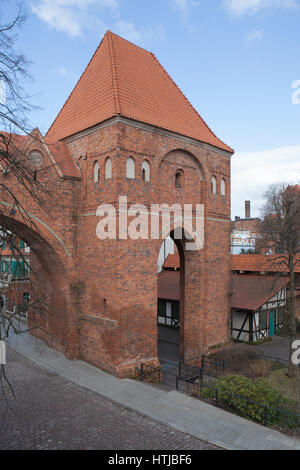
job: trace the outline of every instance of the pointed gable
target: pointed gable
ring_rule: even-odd
[[[77,133],[118,115],[180,134],[214,146],[232,153],[233,150],[216,137],[167,73],[153,54],[108,31],[67,101],[48,131],[47,138],[54,141],[60,140]]]

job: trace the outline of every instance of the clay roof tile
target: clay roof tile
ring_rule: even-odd
[[[153,54],[108,31],[99,46],[62,109],[47,133],[48,139],[55,141],[63,139],[107,120],[117,115],[148,124],[186,136],[208,144],[231,153],[234,151],[220,140],[214,134],[171,78]]]

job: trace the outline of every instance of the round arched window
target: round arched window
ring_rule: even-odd
[[[110,158],[107,158],[105,164],[105,178],[107,179],[111,179],[112,177],[112,162]]]
[[[142,164],[142,180],[148,182],[150,181],[150,167],[149,162],[145,160]]]
[[[213,176],[211,180],[211,190],[212,194],[216,194],[217,192],[217,181],[215,176]]]
[[[99,182],[99,169],[100,169],[98,161],[97,160],[94,164],[94,182],[97,183]]]
[[[32,165],[36,167],[38,167],[42,166],[43,160],[43,156],[39,151],[35,150],[33,150],[29,155],[29,160]]]
[[[184,174],[182,170],[178,170],[176,173],[175,178],[175,185],[176,189],[183,189],[184,185]]]
[[[129,157],[126,162],[126,177],[130,179],[135,179],[135,162],[133,158],[131,157]]]
[[[224,179],[222,179],[221,182],[221,195],[224,196],[226,195],[226,183]]]

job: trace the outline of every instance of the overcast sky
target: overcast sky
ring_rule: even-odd
[[[46,132],[83,71],[107,29],[116,33],[155,53],[172,77],[215,133],[237,151],[232,160],[232,216],[244,214],[244,200],[252,199],[253,215],[259,215],[262,202],[262,195],[269,184],[279,181],[300,183],[300,0],[69,0],[23,0],[28,16],[19,36],[19,47],[33,63],[30,70],[35,82],[27,84],[28,90],[34,96],[33,101],[42,108],[31,114],[31,124]],[[2,11],[1,17],[12,17],[16,10],[17,0],[0,0]]]

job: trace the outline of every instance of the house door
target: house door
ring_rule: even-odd
[[[272,337],[275,335],[275,311],[270,311],[269,314],[269,336]]]

